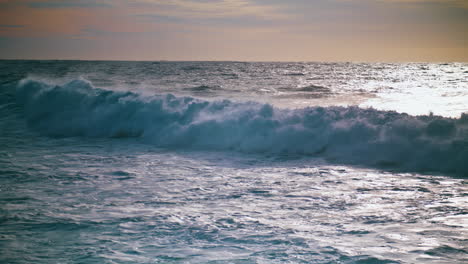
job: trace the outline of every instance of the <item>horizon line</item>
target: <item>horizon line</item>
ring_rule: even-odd
[[[162,59],[148,60],[139,60],[137,59],[133,60],[111,59],[54,59],[48,58],[44,59],[30,58],[32,59],[22,58],[0,58],[0,61],[60,61],[93,62],[226,62],[249,63],[354,63],[409,63],[431,63],[435,64],[454,63],[468,63],[468,61],[454,61],[450,60],[446,61],[422,61],[388,60],[378,61],[372,60],[354,61],[338,60],[322,61],[306,60],[302,61],[298,60],[236,60],[173,60]]]

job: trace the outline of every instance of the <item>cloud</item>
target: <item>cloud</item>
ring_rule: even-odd
[[[392,3],[413,4],[425,5],[430,4],[435,4],[445,6],[450,6],[455,7],[464,8],[468,9],[468,1],[466,0],[377,0],[375,1],[381,2]]]
[[[28,6],[32,8],[93,8],[106,7],[110,7],[112,6],[109,2],[105,1],[79,0],[69,0],[67,1],[40,1],[30,2],[29,1]]]
[[[4,24],[0,24],[0,28],[22,28],[25,26],[23,25],[18,25]]]
[[[261,5],[248,0],[206,0],[202,1],[188,0],[136,0],[131,3],[136,4],[145,5],[150,8],[143,14],[150,15],[158,15],[168,17],[199,18],[212,18],[247,17],[253,17],[265,19],[277,19],[286,17],[281,13],[278,7],[273,5]]]

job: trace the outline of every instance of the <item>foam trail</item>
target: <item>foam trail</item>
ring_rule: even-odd
[[[56,86],[43,82],[24,78],[17,86],[16,95],[17,100],[24,109],[25,116],[30,126],[46,135],[66,137],[73,136],[102,137],[139,137],[159,147],[219,150],[230,150],[254,153],[307,155],[319,155],[332,161],[354,164],[377,166],[388,166],[394,169],[416,171],[437,171],[468,176],[468,114],[456,119],[434,116],[412,116],[389,111],[380,111],[355,107],[314,107],[292,110],[275,108],[270,105],[253,102],[238,103],[226,100],[210,102],[188,97],[177,97],[170,94],[149,96],[144,96],[129,92],[119,92],[97,89],[85,80],[75,80],[60,86]]]

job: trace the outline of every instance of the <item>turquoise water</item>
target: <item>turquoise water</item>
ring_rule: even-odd
[[[468,260],[467,243],[467,199],[468,122],[463,112],[467,112],[467,64],[375,64],[265,63],[117,62],[2,61],[2,93],[0,104],[0,262],[5,263],[462,263]],[[421,99],[414,109],[409,106],[412,97]]]

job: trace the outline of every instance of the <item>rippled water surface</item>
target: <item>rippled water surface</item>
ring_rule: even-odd
[[[460,115],[468,110],[467,64],[359,64],[283,63],[106,62],[2,61],[1,66],[0,129],[0,263],[461,263],[468,262],[468,191],[466,178],[468,170],[468,118]],[[362,109],[369,106],[380,109]]]

